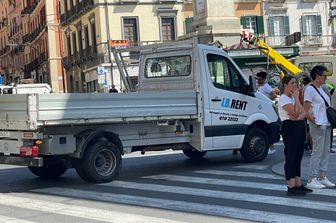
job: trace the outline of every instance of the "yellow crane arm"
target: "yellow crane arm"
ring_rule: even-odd
[[[253,38],[251,42],[250,40],[250,43],[253,43],[257,48],[271,60],[273,64],[279,65],[281,68],[285,70],[289,73],[294,76],[302,72],[302,70],[289,61],[279,53],[271,47],[267,45],[264,41],[258,38]],[[284,77],[284,73],[282,71],[280,74],[280,78],[282,78]]]

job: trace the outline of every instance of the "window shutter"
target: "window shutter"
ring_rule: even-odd
[[[268,27],[269,31],[268,29],[269,35],[270,36],[274,36],[274,19],[271,15],[268,20]]]
[[[245,29],[246,27],[246,18],[247,17],[244,16],[240,17],[240,21],[243,28]]]
[[[259,35],[264,34],[264,25],[263,16],[256,16],[256,34]]]
[[[302,36],[306,36],[308,35],[307,28],[306,23],[307,25],[307,18],[306,16],[302,16],[301,19],[301,24]]]
[[[284,16],[284,35],[289,35],[290,33],[289,21],[289,17],[288,16]]]
[[[323,35],[322,34],[322,30],[321,17],[322,16],[318,15],[316,17],[316,24],[317,28],[316,26],[317,34],[319,36]]]

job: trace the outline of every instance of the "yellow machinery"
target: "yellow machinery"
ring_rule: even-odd
[[[285,70],[290,74],[294,76],[302,72],[302,70],[289,61],[279,53],[271,47],[267,45],[264,41],[258,38],[251,38],[253,39],[247,41],[251,44],[255,45],[257,49],[259,49],[263,54],[267,56],[270,61],[271,59],[272,64],[276,64],[275,65],[280,67],[284,70]],[[279,75],[281,79],[282,78],[283,78],[285,74],[281,70]],[[247,40],[245,38],[244,41],[246,41]]]

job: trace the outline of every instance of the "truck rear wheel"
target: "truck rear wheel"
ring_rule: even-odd
[[[110,182],[118,175],[121,168],[121,154],[119,148],[113,144],[107,141],[98,141],[93,143],[86,149],[83,157],[76,166],[76,170],[79,176],[84,180],[89,182],[96,183]]]
[[[53,165],[48,165],[40,167],[28,167],[29,169],[33,174],[42,178],[56,178],[61,176],[67,171],[67,167],[63,164],[51,164]]]
[[[183,152],[185,155],[191,159],[201,159],[206,153],[206,151],[201,152],[193,148],[191,149],[184,149]]]
[[[267,154],[269,145],[269,140],[267,135],[264,130],[256,128],[251,128],[253,129],[249,129],[245,137],[242,149],[241,148],[240,152],[245,161],[250,162],[259,162],[264,160]]]

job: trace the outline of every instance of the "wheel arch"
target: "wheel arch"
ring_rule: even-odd
[[[268,137],[270,143],[271,133],[271,129],[269,124],[262,120],[257,120],[259,121],[256,121],[249,125],[247,129],[246,130],[246,134],[250,129],[257,128],[264,130]]]
[[[80,158],[82,158],[85,151],[91,143],[101,139],[104,139],[112,143],[117,146],[120,151],[120,152],[122,155],[124,154],[122,142],[117,134],[109,131],[99,130],[86,130],[76,135],[76,138],[78,138],[82,140],[82,141],[81,145],[79,149],[80,153]]]

